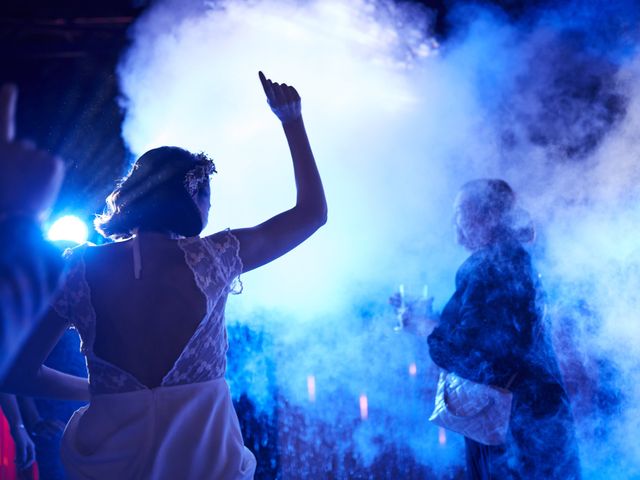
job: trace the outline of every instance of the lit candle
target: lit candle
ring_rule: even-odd
[[[409,366],[409,374],[412,376],[416,376],[417,372],[417,366],[415,362],[412,362]]]
[[[445,445],[446,443],[446,432],[445,428],[441,427],[439,427],[438,432],[438,441],[440,445]]]
[[[314,403],[316,399],[316,385],[315,376],[311,375],[310,374],[307,378],[307,384],[309,399],[310,402]]]
[[[365,394],[361,394],[359,399],[361,420],[367,420],[368,416],[368,400],[366,395]]]

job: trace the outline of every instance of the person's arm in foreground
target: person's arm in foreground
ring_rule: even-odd
[[[64,373],[42,365],[68,327],[67,323],[58,316],[55,311],[50,310],[48,315],[39,322],[19,352],[12,367],[8,372],[0,387],[4,391],[8,391],[22,396],[55,398],[63,400],[89,401],[90,397],[87,379]]]
[[[240,255],[244,272],[250,271],[283,255],[294,248],[308,238],[327,221],[327,205],[321,180],[306,132],[301,113],[301,100],[295,88],[283,84],[273,83],[260,72],[259,76],[270,106],[282,124],[292,157],[297,195],[296,202],[294,207],[252,228],[237,229],[231,232],[238,238],[240,245]]]
[[[43,418],[41,415],[33,398],[32,397],[17,397],[18,404],[25,424],[32,437],[38,437],[46,439],[51,439],[62,434],[66,424],[55,418]]]
[[[0,394],[0,405],[10,427],[10,432],[15,444],[16,452],[16,466],[18,470],[24,470],[31,466],[35,461],[35,445],[28,434],[21,415],[15,395],[5,394]]]
[[[59,252],[43,238],[40,224],[55,201],[63,176],[63,162],[25,142],[14,141],[15,123],[16,88],[11,85],[3,85],[0,90],[0,379],[33,326],[44,312],[57,286],[63,263]]]

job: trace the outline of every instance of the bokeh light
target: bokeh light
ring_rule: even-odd
[[[88,229],[86,224],[79,218],[73,215],[65,215],[54,222],[49,229],[47,236],[50,241],[69,241],[81,244],[87,241],[88,237]]]

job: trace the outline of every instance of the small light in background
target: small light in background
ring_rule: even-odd
[[[72,215],[66,215],[56,220],[49,229],[47,236],[49,240],[56,241],[70,241],[79,244],[86,243],[88,236],[88,229],[85,223],[77,217]]]
[[[361,393],[359,401],[360,405],[360,412],[361,418],[363,421],[368,419],[368,399],[366,395]]]
[[[409,365],[409,369],[408,370],[410,375],[412,376],[416,376],[417,372],[417,366],[415,362],[413,362]]]
[[[439,427],[438,430],[438,441],[440,445],[445,445],[447,440],[446,435],[446,431],[443,427]]]
[[[308,390],[309,400],[312,403],[314,403],[316,399],[316,385],[315,376],[311,375],[310,374],[307,378],[307,386]]]

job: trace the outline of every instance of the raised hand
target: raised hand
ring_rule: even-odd
[[[17,99],[17,90],[14,85],[6,84],[0,88],[0,216],[25,215],[42,221],[53,205],[61,185],[64,174],[64,167],[61,160],[45,152],[26,142],[14,142],[15,132],[15,107]]]
[[[3,84],[0,90],[0,141],[4,143],[9,143],[13,141],[15,136],[15,114],[17,99],[17,89],[15,85],[11,84]]]
[[[282,123],[284,133],[288,143],[292,159],[296,192],[296,201],[295,206],[282,212],[255,227],[231,230],[240,243],[239,253],[243,266],[243,272],[247,272],[268,263],[292,250],[310,236],[327,221],[327,205],[321,179],[314,158],[301,114],[301,102],[300,97],[294,88],[283,84],[274,83],[259,72],[259,76],[270,106]]]
[[[284,124],[294,121],[301,118],[301,99],[298,93],[294,87],[283,84],[275,83],[265,77],[265,76],[260,70],[259,77],[266,95],[268,103],[272,110],[279,119]]]

